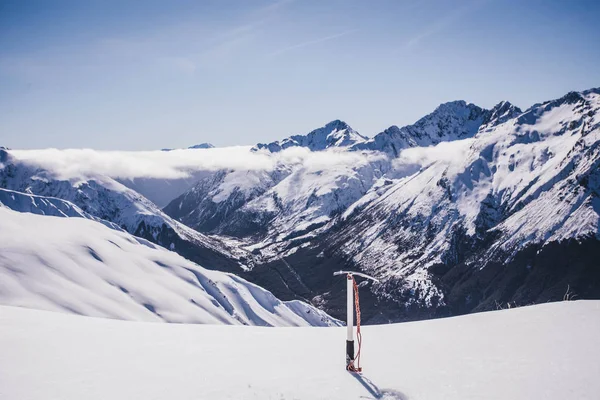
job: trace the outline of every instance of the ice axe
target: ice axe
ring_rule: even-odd
[[[347,329],[346,352],[346,370],[354,372],[361,372],[361,369],[359,365],[360,359],[361,344],[362,338],[360,330],[360,311],[358,291],[358,286],[354,279],[354,275],[369,279],[376,282],[379,282],[379,280],[371,276],[359,272],[351,271],[345,271],[341,270],[333,273],[334,276],[337,276],[346,274],[347,278]],[[358,351],[355,356],[354,350],[353,311],[354,307],[356,309],[357,317],[357,329]],[[356,359],[356,366],[354,363]]]

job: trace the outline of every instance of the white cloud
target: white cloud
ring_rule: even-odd
[[[408,165],[417,165],[421,167],[425,167],[435,162],[441,162],[451,164],[460,164],[460,161],[466,159],[470,151],[472,145],[475,139],[465,139],[461,140],[446,142],[442,142],[435,146],[409,148],[404,150],[399,154],[398,158],[393,161],[394,168],[401,168]]]
[[[100,151],[89,149],[70,149],[10,150],[11,155],[18,161],[34,167],[42,168],[56,175],[58,179],[91,178],[98,176],[108,176],[114,178],[130,179],[142,177],[172,179],[187,177],[193,172],[205,170],[212,171],[224,169],[239,170],[272,170],[279,164],[302,166],[311,170],[318,170],[343,166],[358,166],[386,158],[384,154],[371,152],[351,152],[334,150],[318,152],[312,152],[306,148],[296,147],[286,149],[278,153],[251,152],[249,146],[237,146],[209,149],[158,151]]]

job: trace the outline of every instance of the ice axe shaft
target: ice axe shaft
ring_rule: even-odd
[[[359,365],[359,361],[355,366],[355,359],[359,360],[361,347],[360,320],[360,316],[358,296],[358,287],[354,279],[354,275],[360,276],[374,281],[379,282],[376,278],[370,276],[359,272],[341,270],[333,273],[334,276],[345,275],[347,276],[347,327],[346,353],[346,370],[354,372],[359,372],[362,370]],[[355,356],[354,345],[354,314],[355,308],[357,315],[357,334],[359,346],[358,347],[358,352]]]

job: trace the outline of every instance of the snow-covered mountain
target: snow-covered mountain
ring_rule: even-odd
[[[260,216],[266,220],[254,223],[251,219],[245,223],[248,228],[241,228],[233,214],[241,207],[253,199],[264,194],[266,190],[275,185],[290,173],[290,168],[285,166],[283,168],[272,171],[246,171],[242,170],[222,171],[210,175],[197,182],[194,187],[169,203],[164,209],[165,213],[169,214],[185,224],[201,232],[208,232],[222,234],[237,234],[242,229],[246,229],[248,234],[253,234],[258,229],[262,229],[270,216]],[[234,228],[229,228],[232,223]]]
[[[312,131],[305,135],[294,135],[281,141],[277,141],[266,144],[260,143],[253,147],[251,151],[256,151],[263,150],[271,152],[278,152],[286,148],[299,146],[308,148],[312,151],[318,151],[338,147],[346,147],[360,143],[365,142],[367,138],[359,134],[343,121],[339,120],[334,120],[322,127]]]
[[[304,231],[314,229],[325,223],[362,197],[373,184],[391,165],[386,155],[377,154],[370,156],[360,156],[328,168],[315,167],[310,165],[280,165],[272,171],[221,171],[201,180],[190,190],[171,202],[164,210],[168,214],[174,218],[199,231],[212,234],[221,234],[243,238],[251,238],[260,247],[262,243],[286,240],[303,235]],[[337,150],[327,150],[324,154],[330,153],[334,155]]]
[[[201,232],[234,236],[240,238],[251,237],[255,244],[250,250],[263,246],[264,241],[279,241],[302,235],[306,228],[315,228],[322,225],[364,195],[374,182],[388,170],[390,163],[387,155],[378,152],[370,157],[358,157],[342,164],[332,164],[329,169],[311,165],[278,163],[272,170],[223,170],[201,179],[193,188],[172,201],[163,210],[170,216]],[[343,121],[335,120],[305,135],[295,135],[285,139],[267,144],[258,144],[252,148],[251,152],[277,153],[293,147],[301,147],[333,157],[340,152],[347,152],[354,146],[367,142],[367,138],[359,134]]]
[[[472,138],[482,127],[490,127],[514,117],[522,111],[508,102],[501,102],[491,110],[486,110],[465,101],[455,101],[440,105],[437,109],[414,124],[400,128],[393,126],[378,134],[371,139],[354,145],[353,149],[367,149],[385,152],[395,157],[404,149],[412,147],[423,147],[435,145],[444,142]]]
[[[413,152],[420,168],[418,172],[394,179],[387,185],[375,188],[344,213],[335,232],[321,238],[365,270],[385,278],[385,284],[374,288],[382,296],[407,306],[417,304],[422,307],[449,308],[452,312],[493,308],[496,302],[517,301],[522,304],[560,298],[569,286],[576,285],[579,296],[600,296],[599,270],[595,261],[600,254],[600,113],[600,91],[592,90],[584,93],[572,93],[560,99],[537,105],[517,116],[493,127],[486,126],[474,138],[443,147],[444,151],[454,153],[456,158],[428,158],[427,153],[435,149]],[[402,156],[396,165],[403,165]]]
[[[115,400],[171,398],[181,400],[210,399],[285,399],[480,400],[563,400],[567,399],[594,400],[600,392],[600,348],[597,344],[600,333],[600,301],[572,301],[413,323],[363,327],[362,374],[350,374],[344,368],[345,328],[307,328],[297,329],[125,322],[0,306],[0,381],[0,397],[10,399]]]
[[[361,198],[383,176],[392,171],[391,161],[402,149],[435,145],[441,142],[470,138],[481,128],[491,128],[503,120],[513,117],[521,110],[504,101],[491,110],[484,110],[463,100],[440,105],[434,112],[411,125],[401,128],[393,126],[371,139],[367,139],[356,132],[345,123],[337,120],[305,135],[298,135],[266,145],[259,144],[251,150],[277,152],[287,148],[297,146],[305,147],[313,151],[326,151],[335,152],[341,149],[357,152],[367,151],[381,153],[379,157],[372,157],[372,161],[365,163],[363,157],[354,164],[334,165],[330,168],[307,168],[303,166],[279,165],[275,171],[221,171],[203,179],[191,189],[173,201],[164,209],[166,213],[199,231],[236,236],[250,236],[261,239],[258,247],[264,247],[266,234],[267,242],[280,241],[290,237],[302,236],[308,227],[317,228]]]
[[[411,126],[390,128],[372,138],[339,148],[315,146],[307,138],[314,134],[256,147],[253,151],[280,151],[286,142],[326,152],[368,153],[372,155],[353,165],[334,165],[318,168],[284,165],[272,172],[222,171],[204,180],[164,209],[169,215],[203,232],[225,234],[242,239],[255,258],[254,279],[284,297],[293,295],[308,299],[339,316],[338,306],[343,304],[330,272],[348,265],[381,277],[383,284],[373,286],[371,300],[380,310],[369,315],[376,321],[453,313],[493,308],[499,303],[517,301],[523,304],[561,298],[568,286],[576,286],[579,296],[600,297],[599,273],[589,264],[599,255],[599,126],[600,90],[594,89],[535,105],[524,112],[505,101],[488,110],[460,101],[444,104]]]
[[[180,253],[192,261],[200,263],[208,268],[229,271],[237,271],[248,262],[246,252],[220,238],[206,236],[174,220],[160,210],[160,208],[140,194],[111,178],[103,175],[65,179],[57,176],[54,171],[37,168],[21,162],[4,150],[0,150],[0,187],[15,191],[66,200],[90,215],[116,224],[130,233]]]
[[[234,275],[207,270],[170,251],[123,231],[112,229],[92,219],[87,219],[81,211],[70,219],[66,213],[60,217],[36,215],[29,212],[16,212],[7,208],[5,200],[14,196],[13,206],[25,203],[27,195],[21,196],[19,202],[17,194],[4,193],[0,209],[0,304],[127,320],[272,326],[327,326],[340,324],[325,313],[299,301],[281,302],[269,292]],[[33,210],[58,210],[65,204],[58,200],[29,196],[31,200],[41,204]],[[70,210],[78,210],[73,204]]]

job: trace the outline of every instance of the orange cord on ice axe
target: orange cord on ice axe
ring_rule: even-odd
[[[349,371],[357,372],[361,372],[363,370],[360,366],[360,358],[362,337],[360,328],[361,316],[359,300],[359,293],[358,286],[353,276],[352,278],[355,297],[356,322],[357,326],[357,334],[358,349],[354,359],[350,363],[347,367]]]

